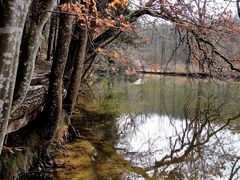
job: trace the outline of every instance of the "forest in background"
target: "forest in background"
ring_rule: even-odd
[[[30,138],[25,134],[19,142],[13,138],[6,138],[8,134],[15,132],[24,127],[30,122],[38,120],[38,124],[34,126],[39,141],[44,143],[45,147],[49,146],[57,132],[59,123],[65,122],[66,126],[64,131],[70,132],[73,136],[77,136],[74,128],[71,124],[71,117],[73,113],[80,87],[83,83],[96,68],[95,64],[99,61],[99,57],[105,57],[126,65],[142,60],[147,60],[149,64],[163,65],[171,59],[172,53],[179,47],[173,55],[173,60],[180,60],[184,64],[196,64],[201,71],[218,76],[237,78],[240,72],[239,41],[240,32],[238,23],[232,18],[232,13],[228,8],[232,1],[221,3],[216,7],[213,6],[215,0],[176,1],[158,0],[151,0],[147,2],[139,1],[139,2],[123,0],[102,1],[88,0],[79,1],[65,0],[58,1],[54,0],[35,0],[31,1],[13,0],[2,0],[0,4],[0,113],[0,151],[7,153],[14,151],[24,151],[20,148]],[[132,50],[133,57],[124,58],[124,48],[121,48],[122,53],[114,49],[119,42],[135,46]],[[152,21],[146,21],[146,15],[169,22],[170,25],[161,26],[161,22],[153,31]],[[132,40],[137,34],[139,43],[135,44]],[[136,28],[143,25],[150,29],[142,30]],[[234,5],[239,11],[239,0]],[[45,154],[49,151],[45,148],[40,154]]]

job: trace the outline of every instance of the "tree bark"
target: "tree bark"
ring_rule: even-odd
[[[80,86],[83,68],[86,53],[86,49],[88,38],[88,31],[86,27],[84,27],[83,29],[82,27],[81,37],[79,41],[80,45],[79,51],[77,57],[75,61],[74,67],[71,79],[70,85],[68,89],[66,98],[64,104],[64,108],[69,116],[71,116],[72,112],[76,102]]]
[[[71,39],[73,33],[72,31],[75,17],[73,16],[68,15],[64,14],[61,14],[60,19],[59,30],[57,42],[57,46],[56,53],[54,57],[53,63],[50,76],[48,96],[47,95],[46,104],[44,108],[43,115],[45,118],[46,116],[46,122],[44,122],[44,129],[41,134],[42,137],[47,140],[50,140],[53,136],[59,121],[61,119],[62,109],[62,96],[63,92],[62,88],[63,84],[63,76],[66,63],[68,55],[69,47]]]
[[[58,18],[59,16],[55,14],[53,14],[51,18],[49,33],[48,42],[47,57],[46,61],[47,59],[47,61],[51,60],[52,57],[56,49],[56,37],[58,25]]]
[[[32,20],[30,27],[30,29],[26,37],[23,41],[21,49],[22,53],[21,52],[19,68],[17,75],[17,79],[14,92],[14,99],[12,107],[12,114],[24,99],[25,98],[30,85],[30,82],[32,77],[35,64],[35,60],[40,46],[41,46],[43,37],[42,36],[42,31],[44,27],[44,26],[49,19],[51,15],[50,11],[52,11],[55,5],[56,1],[54,0],[47,0],[42,2],[41,8],[38,10],[40,13],[39,17],[37,17],[37,20]]]
[[[16,78],[16,71],[18,67],[18,57],[20,48],[20,44],[27,13],[29,4],[28,1],[16,0],[3,0],[0,4],[0,154],[1,152],[7,128],[10,115],[10,110],[11,108],[15,82]]]
[[[236,1],[237,5],[238,16],[240,17],[240,0],[238,0]]]

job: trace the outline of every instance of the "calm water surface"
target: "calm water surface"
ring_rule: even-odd
[[[102,80],[91,89],[86,90],[79,100],[79,107],[76,111],[73,122],[81,134],[81,138],[66,145],[66,152],[56,157],[55,161],[58,166],[49,176],[50,179],[169,179],[240,179],[240,83],[207,82],[206,80],[189,79],[181,77],[146,76],[132,83],[119,78]]]

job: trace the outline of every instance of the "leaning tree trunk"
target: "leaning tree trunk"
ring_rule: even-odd
[[[63,92],[62,88],[63,84],[63,76],[66,63],[68,55],[69,47],[71,39],[73,33],[72,33],[74,22],[75,17],[70,15],[62,14],[61,13],[60,19],[59,30],[57,42],[57,46],[56,53],[54,57],[53,63],[50,76],[48,96],[47,95],[46,104],[42,115],[47,118],[43,118],[47,120],[43,128],[44,129],[41,134],[42,137],[47,140],[51,140],[57,127],[59,121],[61,117],[62,111],[62,98]]]
[[[85,59],[87,42],[88,40],[88,36],[87,27],[83,28],[82,27],[81,37],[79,41],[80,45],[79,51],[77,57],[75,61],[74,68],[72,73],[70,85],[67,92],[67,96],[64,103],[65,108],[66,112],[70,117],[71,115],[76,102],[80,86],[83,68],[84,61]]]
[[[18,58],[21,40],[22,38],[22,34],[29,5],[28,1],[16,0],[2,0],[0,6],[0,155],[1,152],[7,128],[8,122],[10,115],[10,111],[12,103],[12,99],[14,90],[14,86],[16,77],[16,71],[18,67]]]
[[[51,15],[51,12],[55,6],[56,0],[47,0],[42,2],[41,7],[40,9],[36,9],[36,11],[39,11],[39,17],[38,17],[31,22],[30,29],[27,35],[26,34],[26,39],[23,40],[23,45],[21,48],[22,52],[20,58],[19,70],[17,74],[17,81],[15,87],[16,85],[14,92],[14,99],[12,107],[12,113],[15,111],[20,104],[25,98],[29,88],[31,79],[32,77],[34,68],[36,56],[40,46],[41,46],[43,38],[42,35],[42,31],[44,27],[44,26],[49,19]],[[39,0],[34,0],[37,1]]]

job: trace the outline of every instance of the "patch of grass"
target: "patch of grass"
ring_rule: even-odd
[[[2,154],[0,158],[1,175],[1,179],[5,179],[9,180],[12,179],[16,179],[20,174],[25,173],[27,172],[34,159],[36,159],[37,153],[33,151],[28,148],[25,148],[23,152],[17,152],[17,151],[12,154]]]

